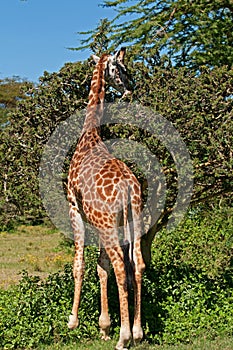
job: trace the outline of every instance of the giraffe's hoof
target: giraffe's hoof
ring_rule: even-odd
[[[101,336],[101,340],[108,341],[112,339],[108,336],[104,335],[103,335]]]
[[[100,329],[101,340],[107,341],[110,340],[109,333],[111,322],[109,316],[107,316],[101,315],[99,319],[99,323]]]
[[[115,350],[129,350],[123,346],[123,345],[118,343],[115,347]]]
[[[68,328],[72,330],[78,327],[79,322],[77,317],[73,315],[70,315],[69,317]]]
[[[143,337],[143,331],[141,327],[142,326],[134,326],[133,329],[133,339],[134,345],[135,345],[139,344]]]
[[[111,339],[108,334],[109,334],[109,327],[105,328],[107,329],[102,329],[100,330],[101,340],[107,341]]]
[[[128,334],[127,332],[123,333],[121,328],[121,334],[122,338],[120,339],[119,340],[115,348],[115,350],[127,350],[129,349],[125,346],[129,346],[132,338],[131,339],[131,335],[130,331]],[[124,339],[123,337],[124,335]]]

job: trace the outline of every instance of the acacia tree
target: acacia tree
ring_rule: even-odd
[[[206,65],[210,67],[226,65],[231,67],[233,59],[233,6],[231,0],[208,0],[200,1],[178,0],[157,1],[147,0],[138,1],[120,0],[111,1],[105,0],[102,6],[114,8],[118,13],[108,29],[110,33],[108,37],[109,41],[115,46],[123,43],[128,44],[133,47],[134,52],[137,58],[153,60],[159,65],[164,56],[175,66],[185,66],[196,69],[202,65]],[[81,34],[86,34],[87,38],[81,41],[81,48],[87,47],[88,41],[92,43],[97,29]]]
[[[72,50],[81,50],[89,48],[97,55],[103,54],[104,52],[108,50],[110,45],[109,32],[111,26],[111,22],[106,18],[103,19],[101,19],[99,24],[96,29],[88,31],[89,32],[79,32],[79,35],[88,35],[90,36],[86,39],[81,39],[81,42],[82,46],[77,48],[69,48]]]
[[[43,219],[46,215],[44,211],[39,193],[38,175],[40,160],[44,145],[55,128],[57,124],[68,117],[78,108],[84,108],[87,97],[89,76],[87,63],[79,63],[75,65],[68,64],[58,73],[50,74],[45,72],[38,86],[30,86],[30,89],[26,91],[27,98],[19,100],[17,104],[17,109],[8,116],[9,124],[1,130],[0,139],[0,215],[1,227],[9,226],[14,220],[28,220],[35,221]]]
[[[30,83],[21,79],[18,77],[12,77],[14,78],[10,78],[0,79],[0,125],[6,123],[8,119],[8,114],[14,110],[17,106],[17,101],[23,98],[26,98],[25,91],[25,87],[26,89],[29,87]]]

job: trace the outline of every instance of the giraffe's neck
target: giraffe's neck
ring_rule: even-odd
[[[91,83],[91,87],[89,95],[89,100],[87,108],[86,116],[83,128],[82,133],[95,129],[96,130],[100,126],[100,122],[103,114],[104,101],[105,93],[105,71],[107,63],[107,56],[103,56],[98,63],[94,71]]]

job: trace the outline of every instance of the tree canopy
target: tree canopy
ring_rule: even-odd
[[[29,83],[23,80],[18,77],[12,77],[14,78],[10,78],[0,79],[0,125],[6,122],[8,118],[8,114],[12,111],[17,107],[17,102],[21,99],[26,97],[24,88],[28,89]]]
[[[150,57],[150,60],[155,60],[156,64],[160,64],[165,58],[177,67],[184,66],[197,69],[202,65],[206,65],[210,67],[226,65],[231,67],[233,59],[233,6],[231,0],[206,0],[202,1],[176,0],[158,1],[146,0],[139,1],[119,0],[113,1],[105,0],[102,5],[105,7],[112,7],[117,11],[117,15],[113,21],[106,26],[107,20],[101,22],[100,26],[96,29],[86,32],[80,33],[88,35],[86,39],[81,40],[81,48],[90,47],[91,49],[96,48],[93,44],[100,32],[99,28],[108,29],[107,35],[105,30],[105,45],[107,36],[109,46],[117,46],[123,43],[132,46],[136,56],[141,59]]]

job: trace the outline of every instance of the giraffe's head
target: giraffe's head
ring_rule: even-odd
[[[126,48],[122,48],[113,55],[105,55],[106,59],[105,74],[105,78],[107,82],[117,90],[122,93],[125,95],[123,96],[130,94],[128,77],[126,68],[124,64],[124,57],[126,52]],[[93,55],[92,58],[97,65],[100,60],[99,56]]]

